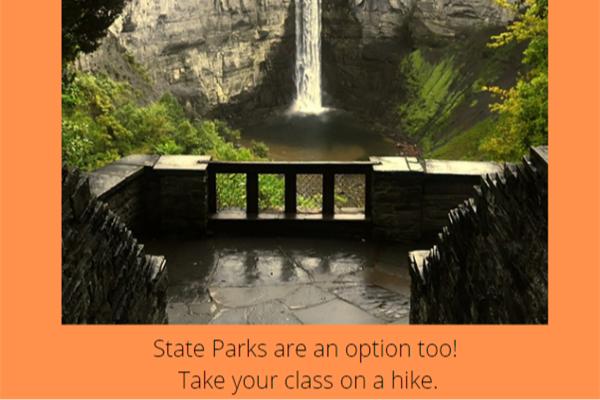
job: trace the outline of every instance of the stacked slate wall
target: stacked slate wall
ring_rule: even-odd
[[[502,173],[482,177],[475,197],[451,211],[449,225],[445,227],[433,249],[427,252],[414,252],[410,254],[412,284],[410,322],[414,324],[543,324],[548,322],[548,162],[547,147],[532,148],[531,155],[520,164],[507,166]]]
[[[158,201],[151,207],[155,208],[150,217],[159,228],[159,232],[169,234],[188,234],[201,235],[205,234],[207,229],[208,213],[207,169],[211,156],[186,156],[161,156],[153,167],[150,187],[154,194],[149,196],[149,200],[158,195]]]
[[[479,183],[479,176],[473,175],[443,174],[445,175],[431,174],[426,174],[423,184],[421,226],[421,239],[426,240],[435,240],[443,227],[447,224],[448,216],[448,212],[466,199],[475,196],[475,191],[474,187]]]
[[[372,157],[370,160],[380,162],[373,167],[373,206],[372,210],[373,230],[372,236],[374,240],[392,241],[415,240],[420,239],[422,230],[421,223],[422,212],[423,168],[417,158],[407,157]]]
[[[432,243],[441,229],[446,225],[448,211],[467,198],[474,196],[474,187],[479,181],[480,175],[502,171],[502,166],[495,163],[455,161],[421,160],[411,157],[370,157],[377,164],[373,166],[372,205],[372,238],[378,241],[416,241],[425,240]]]
[[[148,218],[149,212],[149,207],[155,207],[153,202],[158,195],[151,192],[152,185],[150,173],[160,156],[156,155],[131,155],[99,169],[85,174],[89,178],[92,194],[105,203],[136,236],[148,236],[156,231],[156,224],[154,220]]]
[[[164,258],[159,256],[147,256],[130,231],[117,215],[110,211],[107,204],[96,199],[91,193],[89,180],[63,166],[62,177],[62,324],[167,324],[166,305],[166,293],[168,281]]]

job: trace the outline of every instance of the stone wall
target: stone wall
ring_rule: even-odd
[[[105,202],[137,236],[145,237],[167,234],[205,235],[208,228],[208,169],[209,156],[149,156],[133,155],[88,174],[93,194]],[[447,212],[466,199],[475,195],[474,185],[478,183],[481,174],[499,172],[502,166],[492,163],[422,160],[409,157],[374,157],[372,188],[372,238],[381,241],[405,241],[434,240],[438,233],[447,222]]]
[[[162,234],[202,234],[206,232],[208,214],[207,205],[207,178],[206,169],[210,156],[183,156],[131,155],[99,169],[88,173],[92,194],[107,204],[112,211],[138,236],[145,237]]]
[[[436,232],[440,236],[433,251],[411,252],[412,278],[411,323],[547,323],[547,196],[548,174],[547,147],[533,149],[531,155],[523,164],[505,166],[489,163],[420,160],[408,157],[374,157],[371,198],[373,239],[378,240],[411,241],[427,239]],[[207,156],[130,156],[87,175],[87,180],[63,168],[63,323],[166,323],[165,308],[166,275],[163,257],[146,257],[126,225],[136,226],[136,234],[206,234],[208,218]]]
[[[373,238],[377,240],[398,241],[419,239],[421,235],[421,222],[423,174],[423,168],[416,158],[394,157],[371,158],[381,164],[374,166],[373,181],[372,217],[373,223]]]
[[[157,185],[159,198],[156,202],[159,212],[158,216],[160,223],[159,231],[163,233],[176,234],[190,234],[203,235],[207,230],[208,212],[207,169],[211,156],[162,156],[153,168],[154,177],[154,184]]]
[[[148,228],[146,216],[148,212],[147,192],[149,184],[148,180],[149,174],[144,172],[153,168],[160,156],[156,155],[145,156],[141,155],[131,155],[85,175],[89,178],[91,193],[102,201],[106,203],[125,225],[135,233],[142,232]]]
[[[132,233],[116,214],[110,211],[107,204],[96,199],[91,192],[89,180],[82,177],[78,172],[69,170],[63,166],[62,177],[62,324],[160,324],[167,323],[166,306],[166,292],[168,281],[164,258],[159,256],[146,256],[141,245],[133,237]],[[131,202],[117,201],[118,197],[113,197],[114,204],[121,204],[123,209],[128,209]],[[133,190],[138,184],[128,185],[128,190]],[[132,222],[137,218],[131,217]]]
[[[467,201],[450,212],[448,226],[443,229],[435,247],[430,251],[415,252],[410,254],[412,284],[410,322],[416,324],[461,324],[465,323],[488,324],[533,324],[548,323],[548,160],[547,147],[532,148],[531,155],[519,165],[510,165],[501,173],[482,177],[475,198]]]
[[[454,209],[466,199],[476,196],[475,187],[479,182],[482,175],[499,172],[501,168],[499,164],[481,162],[425,160],[425,174],[423,179],[422,198],[421,231],[421,239],[435,240],[443,227],[447,225],[449,210]]]
[[[374,240],[393,241],[407,241],[432,240],[447,223],[448,212],[466,199],[475,195],[474,187],[478,182],[482,174],[499,172],[502,168],[498,164],[483,162],[474,162],[421,160],[411,157],[371,157],[372,161],[379,162],[373,169],[372,217],[373,225],[373,236]]]

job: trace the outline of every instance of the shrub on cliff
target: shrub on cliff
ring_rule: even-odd
[[[124,7],[128,0],[62,0],[62,58],[63,62],[73,61],[80,52],[87,53],[94,51],[99,45],[100,40],[105,37],[108,29],[122,12]]]
[[[527,72],[520,76],[516,85],[508,90],[497,87],[486,88],[502,101],[492,105],[491,109],[503,117],[496,126],[495,133],[483,143],[481,148],[490,158],[500,160],[517,160],[528,151],[529,147],[547,144],[548,140],[548,0],[525,0],[528,6],[527,10],[521,17],[508,27],[507,31],[493,38],[490,47],[498,48],[513,42],[528,42],[527,48],[523,54],[523,62],[528,68]],[[510,8],[517,12],[517,6],[508,4],[505,0],[492,0],[505,7]]]
[[[71,166],[86,170],[96,169],[105,164],[133,153],[146,154],[182,154],[213,155],[216,159],[245,161],[268,157],[268,149],[264,145],[256,151],[235,147],[234,142],[240,139],[240,133],[221,121],[190,121],[178,101],[171,94],[166,94],[157,102],[153,102],[145,106],[137,105],[138,96],[129,84],[121,82],[115,82],[106,75],[96,76],[76,72],[73,81],[64,86],[62,99],[63,111],[62,131],[63,159]]]

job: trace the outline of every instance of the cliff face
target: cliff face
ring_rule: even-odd
[[[510,20],[510,13],[494,4],[491,0],[351,0],[346,2],[361,24],[364,39],[389,38],[396,37],[405,25],[410,24],[412,29],[420,24],[421,28],[412,33],[419,38],[427,37],[432,34],[447,37],[453,37],[466,28],[475,28],[485,26],[490,26],[506,25]]]
[[[444,37],[454,37],[458,35],[466,29],[470,29],[488,26],[504,26],[511,20],[511,16],[508,11],[497,6],[490,0],[423,0],[415,2],[414,23],[413,27],[417,36],[423,36],[438,35]],[[422,25],[418,29],[417,25]]]
[[[157,92],[171,91],[192,109],[202,114],[222,111],[235,104],[242,111],[290,105],[294,94],[293,75],[295,41],[294,2],[289,0],[132,0],[119,20],[111,27],[109,37],[99,51],[80,60],[80,67],[85,70],[109,70],[119,63],[119,53],[130,53],[137,62],[146,68]],[[323,18],[323,76],[327,102],[352,110],[365,104],[365,100],[378,100],[378,105],[370,108],[382,110],[382,104],[397,87],[398,63],[403,56],[421,45],[436,46],[461,37],[464,32],[484,27],[506,25],[511,15],[487,0],[322,0]]]
[[[506,26],[512,17],[508,11],[497,6],[490,0],[331,0],[324,0],[323,23],[323,68],[326,93],[332,97],[330,101],[339,106],[377,117],[392,117],[398,104],[403,101],[399,67],[401,60],[416,49],[425,48],[437,50],[451,44],[463,43],[476,32]]]
[[[147,69],[157,92],[170,91],[196,110],[202,113],[220,105],[238,101],[240,97],[252,92],[254,101],[259,106],[266,107],[284,103],[291,100],[293,84],[293,60],[288,55],[293,54],[294,44],[292,5],[289,0],[212,0],[132,0],[121,17],[110,29],[109,37],[99,51],[80,60],[83,70],[107,70],[110,64],[119,63],[117,52],[108,50],[118,47],[121,53],[127,52],[133,55],[135,61]],[[272,85],[268,93],[261,93],[259,87],[274,79],[283,85]],[[286,54],[283,58],[279,53]]]

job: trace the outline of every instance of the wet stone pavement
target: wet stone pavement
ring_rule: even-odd
[[[166,257],[170,284],[168,291],[168,317],[171,324],[407,324],[410,302],[410,279],[408,271],[407,254],[409,250],[429,248],[427,244],[399,245],[369,243],[358,240],[279,238],[218,237],[198,240],[143,240],[147,254],[160,254]]]

